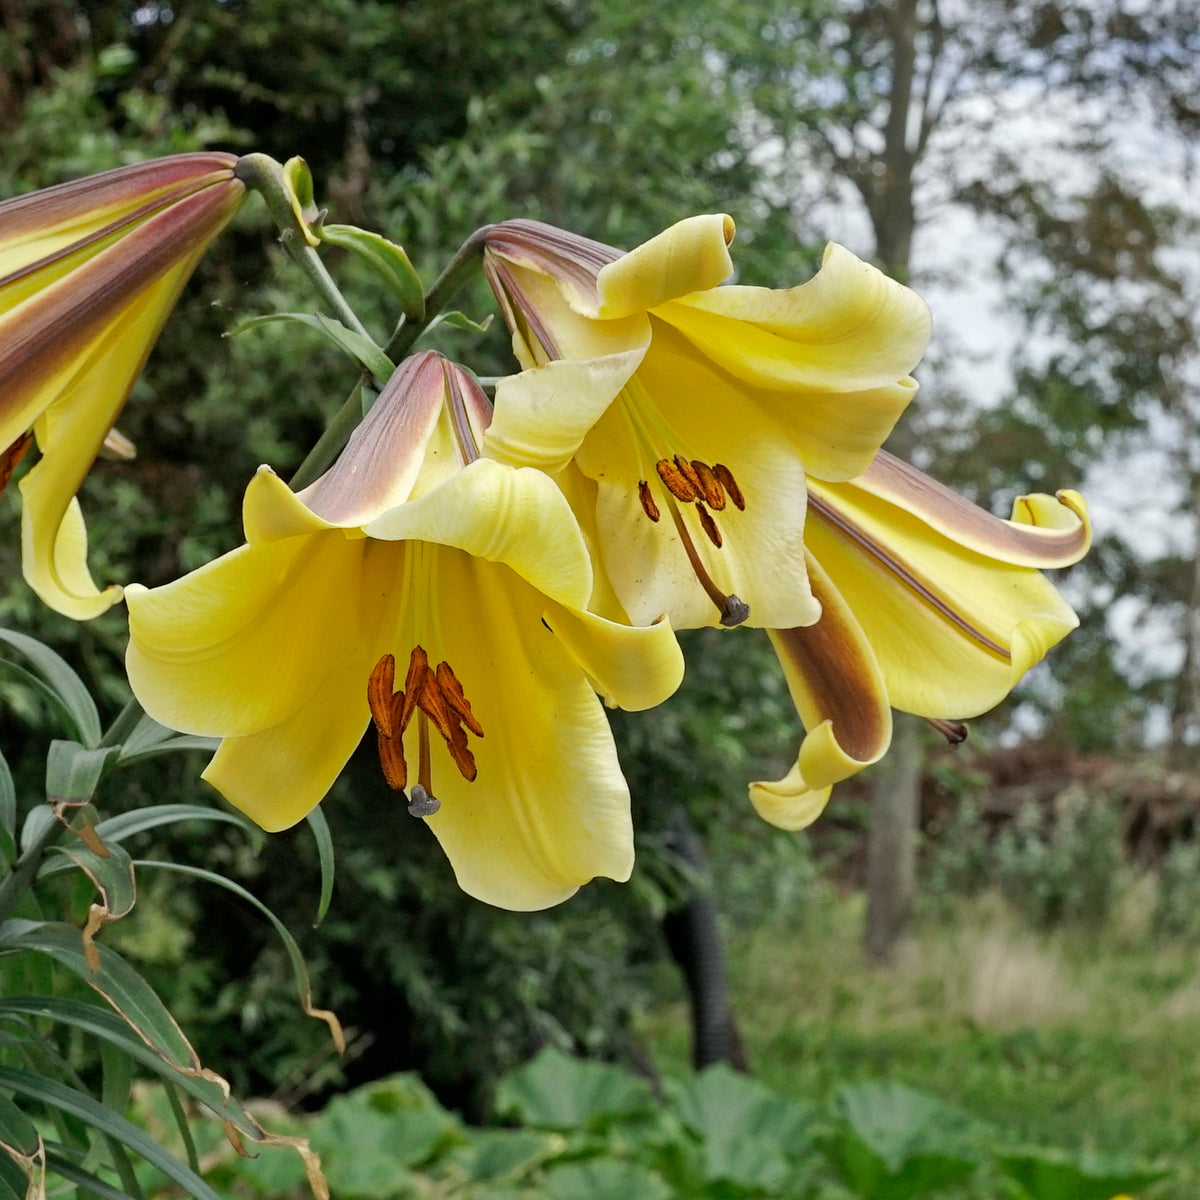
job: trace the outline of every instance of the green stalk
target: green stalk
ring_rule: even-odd
[[[492,226],[484,226],[466,240],[426,294],[424,319],[417,321],[402,319],[383,351],[394,363],[403,358],[436,317],[479,268],[487,235]],[[298,491],[312,483],[331,465],[364,415],[361,401],[362,391],[372,377],[365,371],[318,441],[290,480],[291,489]]]
[[[343,296],[310,242],[310,233],[298,208],[300,198],[285,176],[284,167],[268,155],[256,153],[240,157],[234,172],[245,185],[257,191],[263,198],[271,217],[281,232],[279,241],[291,259],[305,274],[319,295],[343,323],[368,340],[373,340]],[[306,180],[308,169],[302,168]]]
[[[35,840],[20,856],[12,871],[0,884],[0,920],[4,920],[32,882],[48,847],[62,833],[63,825],[56,819],[51,819]]]

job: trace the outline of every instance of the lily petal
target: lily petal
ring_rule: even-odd
[[[1033,494],[1016,498],[1011,521],[1002,521],[910,465],[882,450],[855,485],[907,513],[951,540],[982,555],[1012,564],[1043,569],[1067,566],[1081,559],[1091,546],[1091,530],[1085,501],[1076,490],[1062,490],[1055,496]]]
[[[131,639],[125,662],[131,686],[147,712],[164,724],[184,732],[226,737],[256,734],[281,723],[353,664],[364,689],[378,635],[371,619],[377,608],[363,582],[367,542],[332,531],[237,549],[174,582],[150,591],[136,584],[126,589]]]
[[[494,416],[484,438],[483,451],[489,457],[516,467],[535,467],[551,475],[563,470],[582,442],[641,363],[649,340],[649,329],[641,346],[581,361],[565,360],[551,362],[500,380],[496,387]]]
[[[844,597],[864,597],[855,607],[856,615],[879,660],[893,707],[930,718],[959,718],[977,715],[998,703],[1039,659],[1079,622],[1053,586],[1037,571],[978,553],[876,493],[869,478],[841,484],[811,483],[806,543]]]
[[[278,723],[257,733],[225,738],[201,777],[221,792],[223,796],[268,832],[277,832],[292,827],[318,805],[333,784],[360,741],[368,719],[363,677],[359,669],[346,669],[324,681],[320,690]]]
[[[509,909],[532,910],[559,903],[596,875],[626,880],[634,864],[628,793],[602,707],[572,655],[541,621],[545,599],[505,568],[450,549],[436,550],[440,637],[426,649],[452,664],[485,735],[471,743],[479,771],[475,782],[463,780],[440,739],[432,740],[432,778],[442,808],[427,821],[448,854],[461,888],[477,898]],[[415,761],[415,733],[409,728],[410,762]]]
[[[684,672],[683,655],[669,623],[664,619],[645,627],[631,627],[582,611],[572,611],[560,605],[547,610],[542,618],[609,705],[631,711],[645,710],[663,702],[679,688]]]
[[[606,319],[617,319],[653,309],[667,302],[692,293],[715,289],[732,275],[735,269],[727,247],[733,240],[735,229],[733,219],[723,213],[686,218],[600,269],[596,279],[597,303],[594,310],[580,310],[586,315]]]
[[[769,632],[791,694],[806,731],[795,766],[784,779],[774,783],[757,782],[750,785],[750,800],[763,818],[785,829],[798,830],[810,824],[823,810],[832,786],[882,758],[890,743],[893,725],[886,683],[870,642],[851,608],[814,557],[809,560],[809,579],[822,608],[821,620],[807,627]]]
[[[693,546],[719,591],[737,595],[750,606],[749,626],[786,627],[810,623],[820,612],[806,586],[803,538],[806,486],[804,466],[772,419],[705,365],[679,351],[683,341],[668,331],[619,397],[591,431],[576,457],[581,472],[597,481],[596,519],[605,571],[633,624],[648,624],[666,612],[676,630],[716,624],[716,609],[699,584],[668,509],[669,501],[656,475],[655,457],[680,456],[725,465],[736,478],[747,503],[744,512],[729,504],[714,520],[723,537],[720,549],[713,545],[693,505],[678,505]],[[660,496],[661,519],[650,521],[639,502],[639,486],[643,480]],[[698,394],[709,400],[702,408],[693,402]]]
[[[506,565],[549,598],[577,609],[585,609],[592,586],[592,573],[585,544],[564,497],[549,477],[531,468],[512,468],[482,458],[462,470],[435,492],[395,508],[365,525],[365,534],[374,539],[420,541],[455,547],[477,557]]]

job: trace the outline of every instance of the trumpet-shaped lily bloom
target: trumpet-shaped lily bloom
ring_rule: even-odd
[[[491,410],[469,375],[431,352],[402,363],[331,470],[297,496],[264,467],[248,487],[244,507],[246,545],[163,588],[127,588],[131,639],[126,665],[134,692],[150,714],[175,729],[224,738],[204,777],[265,829],[285,829],[319,803],[373,719],[384,774],[440,839],[463,889],[481,900],[512,909],[537,909],[559,902],[596,875],[627,879],[634,859],[628,793],[597,691],[621,707],[640,709],[665,700],[682,679],[682,658],[668,623],[633,629],[587,612],[593,576],[585,542],[564,496],[544,473],[476,457]]]
[[[958,719],[975,716],[998,704],[1045,653],[1079,623],[1074,613],[1040,571],[1077,562],[1090,547],[1090,529],[1083,497],[1071,490],[1018,497],[1010,521],[996,518],[884,451],[859,478],[843,483],[811,483],[806,540],[810,579],[823,613],[814,625],[769,632],[806,731],[795,766],[782,781],[751,784],[751,800],[762,817],[785,828],[800,829],[816,818],[827,803],[831,786],[881,758],[891,741],[893,707],[927,718],[953,734]]]
[[[75,495],[135,381],[175,301],[208,244],[230,220],[244,196],[244,186],[235,176],[236,158],[226,154],[197,152],[153,160],[22,196],[0,204],[0,482],[4,482],[34,439],[41,457],[21,480],[23,569],[28,582],[49,606],[81,620],[98,615],[121,597],[121,587],[96,588],[86,564],[86,530]]]
[[[733,222],[724,215],[686,219],[628,254],[537,222],[512,220],[483,231],[485,272],[500,303],[519,363],[543,376],[539,386],[499,384],[485,453],[512,464],[537,466],[556,476],[595,545],[603,570],[595,605],[615,602],[636,625],[666,613],[676,628],[739,623],[788,628],[813,623],[821,610],[807,583],[803,533],[807,477],[843,481],[863,472],[917,388],[910,375],[930,336],[928,310],[916,295],[837,245],[828,246],[820,272],[809,282],[789,290],[719,285],[731,275]]]

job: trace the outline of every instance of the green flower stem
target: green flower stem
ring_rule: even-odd
[[[374,341],[348,304],[309,241],[311,236],[305,217],[300,211],[300,199],[286,177],[283,166],[268,155],[256,153],[240,157],[234,173],[248,187],[256,191],[262,196],[271,217],[280,230],[280,242],[294,263],[300,267],[321,297],[343,323],[368,340]]]
[[[33,881],[47,848],[62,833],[64,826],[56,819],[51,819],[33,843],[21,854],[12,871],[0,884],[0,920],[4,920]]]
[[[425,315],[422,320],[410,322],[402,318],[383,352],[395,363],[403,358],[435,318],[479,268],[487,234],[492,226],[485,226],[473,233],[461,247],[426,294],[425,301]],[[365,371],[318,441],[290,480],[290,487],[296,492],[309,485],[330,466],[347,441],[364,414],[361,400],[363,388],[370,382],[371,376]]]
[[[477,230],[465,241],[428,291],[425,298],[425,314],[423,320],[410,322],[402,319],[385,348],[385,353],[395,361],[403,358],[460,289],[479,269],[488,234],[493,227],[489,225]]]
[[[363,417],[362,392],[364,381],[368,376],[364,373],[346,400],[330,422],[317,442],[289,481],[289,485],[293,491],[299,491],[313,482],[330,466]]]
[[[122,744],[144,715],[142,707],[136,698],[131,697],[100,740],[98,747],[104,747],[113,746]]]

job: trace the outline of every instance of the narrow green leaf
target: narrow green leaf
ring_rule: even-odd
[[[184,1144],[188,1164],[193,1171],[200,1172],[199,1157],[188,1119],[184,1109],[177,1089],[167,1083],[164,1087],[180,1137]]]
[[[198,1200],[221,1200],[217,1193],[194,1172],[130,1122],[107,1108],[91,1096],[35,1074],[18,1069],[0,1066],[0,1086],[72,1114],[131,1149]]]
[[[66,1154],[47,1146],[46,1159],[48,1169],[63,1179],[79,1188],[91,1193],[103,1200],[134,1200],[129,1194],[106,1183],[93,1174],[79,1167],[75,1161]]]
[[[0,752],[0,831],[8,835],[10,840],[15,837],[16,827],[17,805],[15,787],[10,770],[2,752]]]
[[[214,752],[219,745],[220,739],[193,735],[181,735],[162,725],[144,713],[130,734],[120,745],[118,763],[125,765],[145,760],[163,754],[191,750]]]
[[[307,821],[317,846],[321,872],[321,887],[317,913],[314,923],[314,927],[318,926],[326,915],[332,896],[335,872],[335,858],[332,837],[322,809],[319,805],[308,813]]]
[[[28,1179],[21,1167],[9,1155],[0,1153],[0,1200],[26,1200],[28,1184]]]
[[[444,324],[460,330],[482,334],[488,330],[493,320],[493,314],[488,314],[482,322],[476,322],[460,311],[454,310],[438,314],[422,332],[422,338],[438,326]]]
[[[320,331],[362,368],[370,372],[381,384],[386,382],[394,370],[394,365],[384,352],[373,342],[335,320],[324,315],[293,312],[285,312],[262,315],[244,320],[228,332],[230,336],[235,336],[253,328],[277,321],[285,321],[302,324]]]
[[[36,639],[12,630],[0,628],[0,640],[13,648],[32,664],[34,670],[57,698],[70,723],[71,731],[85,746],[94,747],[99,743],[101,736],[101,724],[94,701],[81,679],[59,655]]]
[[[39,1134],[33,1123],[15,1104],[8,1096],[0,1093],[0,1146],[25,1158],[30,1158],[39,1153],[41,1145]]]
[[[119,764],[126,765],[167,754],[188,751],[199,751],[211,754],[218,748],[221,739],[196,735],[180,735],[171,737],[152,746],[130,753],[123,749],[118,759]]]
[[[127,851],[116,843],[108,847],[108,856],[102,856],[77,842],[72,845],[52,847],[50,852],[56,856],[39,873],[39,877],[55,874],[74,865],[83,871],[92,882],[111,918],[117,919],[126,915],[131,911],[136,900],[136,884],[132,861]]]
[[[26,851],[41,838],[49,826],[58,824],[52,808],[49,804],[38,804],[29,810],[23,824],[20,839],[20,848],[22,852]]]
[[[93,972],[89,966],[80,932],[65,924],[10,921],[0,925],[0,944],[41,952],[82,979],[103,996],[142,1038],[169,1061],[186,1069],[198,1070],[200,1066],[196,1053],[158,996],[140,974],[110,948],[96,945],[98,969]]]
[[[412,321],[423,320],[425,313],[424,290],[420,278],[402,247],[377,234],[350,225],[323,225],[319,232],[323,240],[351,251],[368,263],[399,301],[406,318]]]
[[[53,801],[80,802],[91,798],[106,766],[119,752],[118,747],[86,748],[78,742],[56,739],[51,743],[47,760],[46,779],[46,796]]]
[[[102,1041],[110,1044],[208,1108],[223,1120],[228,1120],[242,1133],[255,1140],[262,1138],[262,1128],[229,1093],[223,1081],[213,1073],[182,1071],[135,1034],[119,1016],[95,1004],[49,996],[22,996],[0,999],[0,1015],[42,1017],[77,1028]]]
[[[133,1060],[116,1048],[109,1042],[102,1042],[100,1047],[102,1074],[101,1087],[101,1102],[116,1113],[123,1114],[128,1110],[132,1092],[133,1072]]]
[[[199,805],[177,804],[165,804],[139,809],[103,820],[97,823],[95,830],[108,846],[119,843],[134,835],[159,827],[191,820],[232,824],[255,836],[261,834],[260,829],[239,813]]]
[[[345,1049],[344,1034],[335,1015],[330,1011],[316,1008],[312,1003],[311,984],[306,964],[297,944],[285,925],[270,909],[251,893],[230,879],[202,868],[184,864],[153,860],[135,860],[135,868],[149,867],[163,869],[201,879],[226,889],[249,903],[269,920],[283,943],[291,963],[302,1006],[306,1013],[327,1023],[339,1053]]]

